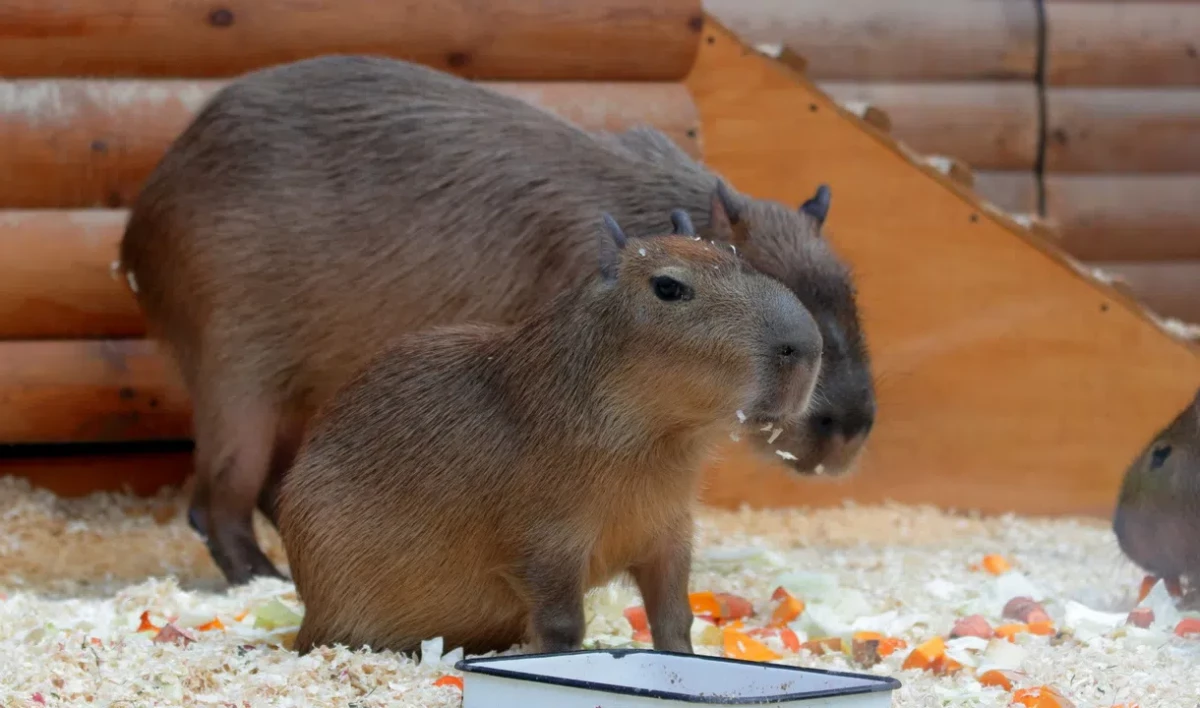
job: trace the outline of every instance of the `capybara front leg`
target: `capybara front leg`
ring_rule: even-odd
[[[197,440],[198,454],[203,446],[202,468],[198,471],[208,479],[205,488],[207,511],[207,544],[213,559],[231,585],[244,584],[256,576],[284,578],[258,545],[253,528],[253,512],[258,504],[268,475],[276,429],[274,413],[261,404],[223,408],[215,425],[205,427],[214,437]]]
[[[655,650],[694,654],[690,632],[693,618],[687,594],[691,563],[691,538],[693,525],[690,517],[657,541],[645,559],[629,568],[643,598]]]
[[[531,640],[535,653],[574,651],[581,648],[585,629],[582,553],[571,559],[558,558],[544,553],[533,557],[527,562],[522,578],[529,604]]]

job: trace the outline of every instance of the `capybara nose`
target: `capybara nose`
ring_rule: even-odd
[[[876,412],[874,400],[869,398],[853,405],[839,408],[828,407],[815,411],[811,418],[812,431],[819,439],[826,440],[837,438],[847,441],[865,437],[873,427]]]
[[[768,341],[768,354],[777,358],[781,365],[789,367],[805,366],[810,367],[815,365],[820,359],[822,347],[822,338],[814,318],[794,297],[781,295],[773,300],[768,315],[768,327],[770,334]]]

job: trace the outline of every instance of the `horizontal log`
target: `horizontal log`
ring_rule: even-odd
[[[1189,261],[1140,262],[1095,262],[1089,264],[1124,281],[1131,292],[1149,308],[1161,316],[1179,319],[1185,322],[1200,324],[1200,259]]]
[[[147,340],[61,341],[0,342],[0,444],[122,441],[142,439],[187,439],[190,435],[190,402],[170,362],[158,352],[154,343]]]
[[[1032,78],[1036,70],[1037,42],[1037,18],[1033,0],[1006,2],[964,2],[960,0],[926,0],[908,3],[850,0],[705,0],[705,9],[744,39],[752,43],[781,43],[796,48],[808,62],[807,75],[818,80],[865,80],[942,81]]]
[[[62,445],[53,447],[67,450],[41,450],[31,453],[24,450],[25,446],[15,446],[0,453],[0,474],[24,478],[34,487],[46,489],[62,497],[78,497],[97,492],[126,492],[141,496],[152,496],[165,487],[182,487],[192,471],[191,453],[188,449],[174,450],[160,450],[161,446],[151,442],[108,446],[88,446],[98,448],[82,453],[70,451],[76,446]]]
[[[475,78],[531,80],[680,80],[694,61],[702,20],[700,0],[591,0],[587,2],[515,0],[429,3],[418,0],[307,0],[301,3],[284,0],[132,0],[116,3],[106,0],[10,0],[3,5],[0,77],[80,76],[228,77],[261,67],[324,54],[374,54],[406,59]]]
[[[920,153],[946,155],[960,159],[976,170],[1032,169],[1035,163],[1038,144],[1038,103],[1035,86],[1030,83],[955,83],[919,84],[822,82],[820,87],[839,102],[862,101],[876,106],[888,113],[892,126],[891,135]]]
[[[1047,92],[1047,133],[1045,167],[1049,171],[1076,172],[1171,172],[1196,170],[1200,165],[1200,89],[1141,89],[1053,88]]]
[[[1036,212],[1038,208],[1038,185],[1036,175],[1031,171],[974,171],[974,189],[977,194],[1003,211],[1014,213],[1029,213]]]
[[[111,263],[116,260],[127,213],[119,210],[85,210],[81,211],[18,211],[0,212],[0,314],[0,339],[76,338],[140,336],[144,331],[144,323],[136,303],[129,291],[112,276]]]
[[[1058,227],[1062,246],[1080,260],[1109,261],[1200,259],[1200,174],[1174,175],[1072,175],[1050,174],[1045,177],[1046,214]]]
[[[0,145],[6,146],[0,164],[0,208],[78,208],[129,205],[166,149],[204,103],[225,82],[177,80],[19,80],[0,83]],[[685,86],[675,82],[489,82],[484,85],[542,107],[589,129],[620,130],[641,122],[663,130],[690,154],[699,156],[698,115]]]
[[[1200,2],[1056,2],[1045,7],[1047,32],[1046,77],[1051,85],[1136,86],[1200,85]]]

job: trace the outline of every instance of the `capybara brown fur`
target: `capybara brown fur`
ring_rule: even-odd
[[[1154,437],[1127,469],[1113,518],[1113,527],[1120,546],[1125,555],[1149,573],[1174,585],[1182,579],[1189,581],[1195,591],[1200,583],[1200,389],[1193,401]]]
[[[656,649],[691,653],[688,589],[695,504],[703,460],[736,425],[736,411],[774,422],[806,408],[821,365],[821,333],[811,315],[782,284],[747,267],[726,248],[688,237],[690,220],[679,212],[672,217],[676,235],[627,240],[617,223],[605,216],[608,243],[589,277],[513,325],[469,324],[445,325],[401,336],[317,411],[299,456],[280,486],[279,526],[305,613],[295,644],[300,652],[334,644],[409,652],[434,635],[471,653],[504,650],[527,639],[538,652],[578,650],[584,635],[585,591],[629,572],[643,597]]]
[[[197,480],[189,517],[228,580],[237,584],[255,575],[279,575],[254,538],[251,521],[256,503],[271,519],[278,480],[290,465],[306,421],[323,400],[385,342],[399,334],[436,325],[472,321],[508,324],[522,319],[557,292],[579,283],[595,265],[594,223],[607,209],[633,237],[654,234],[669,211],[682,207],[695,218],[700,235],[734,245],[747,264],[784,283],[814,315],[824,337],[823,367],[812,412],[787,416],[776,425],[749,419],[743,434],[776,460],[787,459],[800,471],[843,471],[855,457],[873,424],[876,402],[850,274],[820,233],[831,200],[825,186],[798,208],[739,195],[654,129],[639,127],[617,134],[591,133],[530,104],[428,67],[382,58],[327,56],[249,73],[221,89],[179,136],[148,179],[132,208],[119,259],[154,336],[176,360],[193,403]]]

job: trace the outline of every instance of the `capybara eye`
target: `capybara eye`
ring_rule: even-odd
[[[693,295],[690,287],[683,283],[668,276],[655,276],[651,278],[651,284],[657,297],[662,300],[667,301],[673,301],[690,300]]]
[[[1172,451],[1172,446],[1168,445],[1159,445],[1151,452],[1150,469],[1157,469],[1161,467],[1169,457]]]

